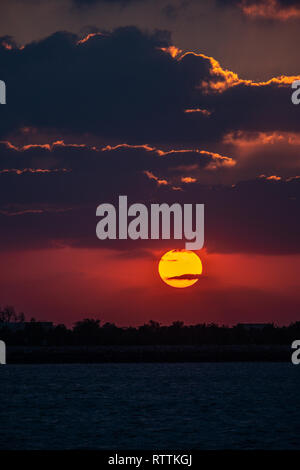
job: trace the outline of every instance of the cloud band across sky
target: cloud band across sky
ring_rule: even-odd
[[[2,78],[7,84],[7,106],[0,108],[2,126],[0,130],[2,139],[24,127],[33,127],[43,131],[47,130],[80,134],[88,133],[115,142],[183,144],[187,142],[196,144],[204,140],[219,141],[226,132],[242,130],[261,131],[300,131],[299,111],[290,102],[290,85],[298,76],[283,76],[260,82],[240,78],[234,72],[223,69],[215,59],[202,54],[174,52],[167,33],[160,32],[146,34],[133,27],[118,28],[113,32],[90,35],[85,42],[74,34],[57,33],[43,40],[29,44],[20,49],[8,38],[0,38],[0,59],[2,66]],[[192,109],[201,109],[205,112],[185,112]]]
[[[93,148],[83,145],[69,145],[59,142],[51,146],[30,146],[19,148],[7,143],[1,144],[0,175],[0,213],[1,227],[0,242],[2,249],[30,249],[37,247],[71,246],[128,250],[154,249],[162,246],[162,241],[121,242],[117,241],[100,242],[95,235],[96,219],[95,215],[96,207],[103,202],[115,203],[119,194],[127,195],[129,202],[158,203],[205,203],[205,247],[209,252],[230,253],[250,253],[277,254],[299,253],[300,224],[298,214],[298,207],[300,195],[300,178],[295,177],[287,178],[261,175],[253,180],[238,182],[234,185],[206,184],[190,177],[187,181],[182,181],[184,174],[212,175],[218,181],[218,173],[234,171],[235,162],[228,157],[200,151],[179,151],[165,152],[145,146],[127,146]]]

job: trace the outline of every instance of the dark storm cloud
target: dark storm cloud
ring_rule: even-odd
[[[147,146],[137,146],[133,147],[125,145],[113,147],[108,146],[100,148],[57,143],[52,146],[30,146],[19,149],[7,143],[0,143],[0,177],[2,181],[0,188],[0,200],[3,207],[22,204],[28,208],[35,204],[40,206],[57,204],[61,208],[69,207],[115,199],[118,194],[133,194],[137,200],[145,200],[152,194],[157,198],[157,189],[160,185],[170,188],[174,193],[173,185],[178,183],[186,168],[208,173],[221,171],[225,169],[229,170],[234,163],[232,159],[208,152],[200,153],[196,151],[183,150],[166,152]]]
[[[81,134],[88,132],[100,137],[136,143],[159,142],[197,143],[205,140],[219,140],[225,132],[242,129],[257,130],[300,130],[299,109],[291,104],[289,83],[272,82],[255,86],[249,81],[241,81],[233,72],[224,71],[212,58],[191,53],[175,58],[168,32],[144,33],[133,27],[118,28],[115,32],[91,35],[88,40],[80,40],[76,35],[63,32],[55,34],[41,41],[32,43],[19,50],[7,42],[7,38],[0,39],[1,78],[7,84],[7,105],[0,108],[1,125],[0,134],[2,138],[24,126],[57,131]],[[185,113],[189,108],[209,110],[207,114],[199,112]]]
[[[110,175],[112,180],[125,180],[128,176],[147,171],[152,172],[160,178],[166,177],[170,180],[182,175],[186,169],[190,169],[211,172],[226,168],[231,168],[235,163],[232,158],[202,150],[187,150],[183,149],[166,151],[146,145],[134,146],[124,144],[113,147],[109,146],[100,147],[72,144],[67,145],[59,141],[51,144],[16,147],[8,142],[0,142],[0,174],[22,173],[47,173],[60,171],[64,173],[73,172],[78,172],[81,176],[85,174],[93,176],[94,172],[101,172],[102,177]]]
[[[1,225],[0,240],[1,249],[20,249],[66,245],[99,248],[106,247],[131,251],[150,248],[160,249],[174,245],[174,241],[119,241],[101,242],[96,237],[96,208],[100,203],[109,202],[118,207],[118,195],[127,195],[129,205],[135,202],[152,203],[205,203],[205,247],[209,252],[282,253],[299,253],[300,224],[298,214],[300,195],[300,179],[274,180],[262,178],[229,186],[193,184],[181,185],[181,190],[175,190],[171,182],[183,156],[192,164],[199,164],[203,172],[213,171],[208,168],[213,161],[213,156],[185,153],[160,155],[146,148],[120,148],[98,151],[84,147],[65,147],[58,145],[49,150],[36,147],[19,152],[5,145],[1,150],[0,197],[0,221]],[[144,171],[162,174],[168,184],[161,184],[158,179],[149,177]]]
[[[247,86],[244,82],[227,90],[215,98],[215,108],[216,120],[226,127],[226,119],[228,119],[227,126],[232,130],[237,129],[247,131],[253,131],[268,132],[278,130],[282,131],[299,132],[300,128],[300,109],[291,103],[291,97],[290,87],[280,86],[275,83],[270,83],[265,86]]]
[[[0,59],[2,66],[2,77],[7,83],[7,107],[0,110],[2,118],[1,135],[22,125],[52,128],[66,129],[75,132],[92,132],[109,137],[134,138],[138,136],[144,140],[146,135],[165,133],[170,136],[174,122],[182,120],[183,97],[178,92],[181,88],[176,72],[176,64],[168,54],[158,49],[169,45],[169,38],[167,33],[158,33],[151,35],[142,34],[136,28],[120,28],[113,33],[94,37],[84,43],[78,44],[78,36],[66,33],[57,33],[42,41],[28,45],[23,50],[2,48],[0,52]]]

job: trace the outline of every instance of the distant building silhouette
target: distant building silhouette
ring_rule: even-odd
[[[31,326],[33,325],[36,327],[46,331],[46,330],[50,330],[54,328],[53,322],[40,322],[36,321],[34,322],[0,322],[0,329],[5,328],[12,332],[21,331],[23,331],[27,326]]]
[[[238,323],[237,325],[238,327],[242,327],[246,330],[263,330],[264,328],[272,326],[272,324],[268,323]]]

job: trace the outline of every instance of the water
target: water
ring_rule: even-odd
[[[300,367],[282,363],[203,363],[197,364],[185,363],[181,364],[117,364],[43,365],[9,365],[0,367],[1,388],[0,399],[1,449],[154,449],[295,449],[300,448],[300,410],[299,405]]]

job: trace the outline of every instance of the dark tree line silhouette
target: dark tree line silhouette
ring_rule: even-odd
[[[76,322],[72,328],[67,328],[63,323],[46,329],[44,324],[33,319],[26,323],[24,314],[17,314],[11,306],[0,310],[0,339],[4,340],[8,345],[53,346],[100,345],[236,345],[256,344],[261,345],[290,344],[296,339],[300,339],[300,321],[281,327],[269,323],[262,328],[246,328],[241,324],[231,327],[205,323],[192,325],[186,325],[181,321],[174,321],[170,326],[162,325],[158,322],[151,320],[147,323],[138,327],[119,327],[112,323],[107,322],[102,325],[99,319],[89,318]]]
[[[23,312],[17,313],[16,312],[14,307],[12,306],[6,306],[6,307],[2,309],[0,307],[0,326],[1,324],[1,323],[18,322],[25,322],[25,315]]]

